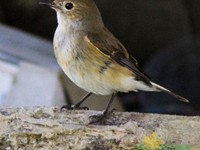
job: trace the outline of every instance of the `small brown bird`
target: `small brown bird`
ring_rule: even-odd
[[[67,76],[77,85],[81,88],[89,92],[79,103],[74,105],[73,108],[78,108],[82,102],[86,100],[92,93],[102,95],[112,95],[112,96],[103,114],[106,115],[113,100],[115,93],[120,92],[139,91],[137,90],[147,91],[164,92],[173,96],[179,100],[185,102],[189,102],[188,100],[155,83],[152,82],[148,76],[139,69],[136,59],[129,55],[126,49],[116,37],[105,27],[100,13],[96,5],[93,0],[54,0],[49,3],[44,3],[54,9],[57,13],[58,26],[55,33],[54,40],[54,48],[56,57],[59,64]]]

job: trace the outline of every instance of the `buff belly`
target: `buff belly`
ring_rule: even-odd
[[[109,57],[100,52],[89,45],[84,45],[84,43],[80,44],[81,43],[76,43],[77,41],[75,37],[72,41],[72,37],[64,36],[66,37],[55,36],[54,41],[54,48],[56,57],[59,64],[65,73],[76,85],[85,90],[93,93],[103,95],[107,95],[118,92],[125,92],[141,90],[150,90],[143,82],[134,80],[135,75],[132,71],[127,68],[120,65]],[[83,45],[75,50],[76,45]],[[55,35],[58,35],[59,31],[58,29]]]
[[[66,64],[68,65],[63,65],[64,63],[60,64],[62,68],[65,73],[76,85],[85,90],[96,94],[105,95],[109,95],[113,93],[115,93],[119,91],[122,92],[137,91],[138,87],[140,84],[139,82],[134,80],[134,77],[132,72],[128,69],[119,65],[115,62],[108,60],[102,60],[94,59],[87,60],[89,59],[82,59],[84,60],[69,61],[71,62]]]

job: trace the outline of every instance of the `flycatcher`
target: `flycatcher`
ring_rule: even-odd
[[[112,96],[103,114],[106,115],[113,100],[115,93],[119,92],[140,91],[138,90],[146,91],[165,92],[184,102],[189,102],[188,100],[151,81],[149,77],[139,69],[136,59],[129,55],[126,49],[116,37],[105,27],[100,13],[96,5],[93,0],[54,0],[48,3],[42,3],[48,5],[56,11],[57,15],[58,26],[55,33],[53,45],[56,57],[59,64],[65,73],[76,85],[85,90],[89,93],[78,103],[73,106],[73,108],[78,108],[82,102],[86,100],[92,93],[102,95],[112,95]]]

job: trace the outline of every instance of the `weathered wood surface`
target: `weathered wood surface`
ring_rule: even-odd
[[[107,119],[103,125],[88,125],[91,118],[90,116],[101,113],[101,112],[85,110],[73,110],[60,112],[58,108],[36,108],[0,108],[0,150],[7,149],[27,149],[25,150],[34,149],[40,149],[44,150],[49,149],[112,149],[134,149],[138,143],[143,141],[144,137],[155,131],[158,135],[159,139],[161,139],[166,143],[189,144],[194,147],[200,147],[200,117],[191,117],[170,115],[150,114],[119,112],[115,112]]]

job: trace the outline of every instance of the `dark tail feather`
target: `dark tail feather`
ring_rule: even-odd
[[[179,95],[174,93],[167,89],[155,83],[151,82],[151,83],[153,86],[153,88],[154,86],[157,91],[161,91],[170,95],[174,97],[183,102],[189,102],[189,100]]]

